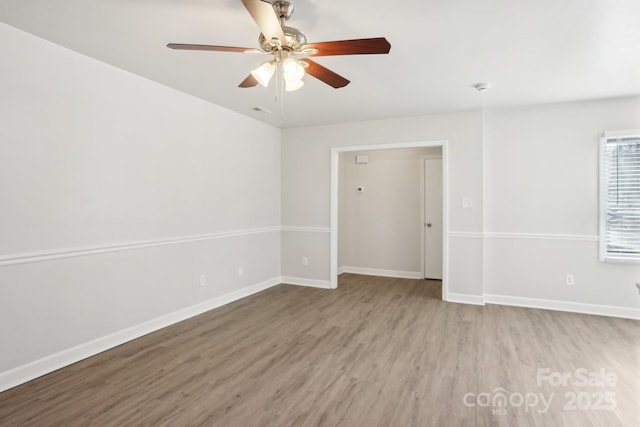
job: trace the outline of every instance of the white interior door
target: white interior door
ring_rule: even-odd
[[[424,247],[424,274],[425,278],[442,280],[443,254],[443,192],[442,169],[442,158],[425,158],[424,163]]]

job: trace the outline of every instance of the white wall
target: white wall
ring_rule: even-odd
[[[329,205],[331,148],[448,139],[449,153],[449,292],[448,299],[473,303],[494,302],[536,306],[632,317],[638,317],[640,302],[635,283],[640,281],[639,265],[603,264],[598,261],[598,138],[604,130],[640,129],[640,97],[499,109],[482,112],[454,113],[285,130],[282,137],[282,223],[286,226],[282,243],[282,275],[328,283],[329,279]],[[464,197],[473,198],[473,209],[461,209],[460,200]],[[576,283],[572,288],[564,284],[566,274],[574,275]],[[310,266],[301,266],[301,256],[309,256]]]
[[[485,227],[488,232],[485,245],[485,293],[489,294],[620,307],[640,307],[640,297],[634,284],[640,281],[640,265],[605,264],[598,261],[598,139],[604,131],[640,128],[640,97],[596,101],[492,110],[485,113]],[[565,274],[575,275],[575,286],[565,286]]]
[[[448,237],[451,247],[449,263],[449,292],[482,297],[482,247],[481,242],[482,222],[482,116],[480,112],[437,114],[415,117],[282,130],[282,222],[285,227],[282,242],[282,275],[328,283],[330,279],[329,253],[330,249],[329,231],[330,215],[331,147],[390,144],[425,141],[447,140],[449,163],[449,228],[453,233]],[[461,209],[460,200],[463,196],[474,199],[474,207],[470,209]],[[303,255],[309,256],[310,265],[306,267],[300,263]],[[308,227],[318,228],[311,232]]]
[[[341,269],[352,270],[366,269],[376,273],[374,270],[388,270],[380,273],[393,274],[399,277],[411,277],[420,278],[422,274],[422,247],[423,234],[421,194],[422,186],[422,156],[431,155],[441,155],[441,147],[426,147],[428,148],[381,150],[340,153],[340,164],[339,245],[339,265]],[[357,155],[367,155],[369,160],[367,164],[357,164],[355,160]],[[361,194],[355,190],[360,186],[365,186],[365,191]]]
[[[99,62],[0,24],[0,44],[5,60],[0,68],[0,291],[0,387],[7,377],[2,374],[37,360],[179,310],[280,276],[280,130]],[[200,274],[206,274],[206,286],[199,287]],[[240,278],[236,273],[239,266],[245,270]]]

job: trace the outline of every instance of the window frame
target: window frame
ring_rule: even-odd
[[[606,159],[606,145],[609,140],[619,138],[640,138],[640,130],[627,130],[625,131],[609,131],[603,133],[599,143],[599,258],[601,262],[612,263],[640,264],[640,253],[629,256],[618,256],[607,251],[607,239],[606,210],[607,188],[607,181],[608,171]]]

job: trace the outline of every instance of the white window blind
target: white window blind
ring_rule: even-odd
[[[601,188],[600,229],[600,260],[640,261],[640,134],[629,135],[605,136],[602,141],[601,157]]]

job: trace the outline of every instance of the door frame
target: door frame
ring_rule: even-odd
[[[428,141],[350,146],[331,147],[330,203],[330,288],[335,289],[338,285],[338,234],[339,174],[339,153],[375,150],[386,150],[412,148],[437,147],[442,147],[443,179],[443,265],[442,298],[447,301],[448,296],[448,262],[449,258],[448,247],[449,221],[449,188],[448,140],[434,140]],[[424,263],[424,253],[421,253],[421,264]],[[424,245],[424,231],[421,237]],[[421,210],[424,217],[424,209],[422,205]]]
[[[421,207],[421,221],[422,225],[421,248],[421,270],[422,278],[425,279],[425,263],[426,241],[425,225],[426,221],[425,175],[425,160],[432,159],[442,159],[443,163],[443,174],[442,179],[443,185],[442,192],[443,198],[442,202],[443,206],[443,241],[441,247],[443,254],[443,261],[444,259],[444,248],[445,232],[444,225],[446,212],[444,208],[445,191],[444,182],[445,176],[443,155],[425,155],[420,157],[421,167],[420,199]],[[444,267],[443,265],[443,282],[444,280]]]

